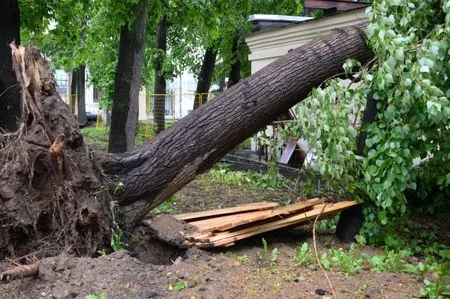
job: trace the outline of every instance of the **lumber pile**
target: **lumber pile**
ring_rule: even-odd
[[[312,222],[318,215],[322,218],[335,213],[359,203],[355,201],[346,201],[335,203],[326,203],[326,198],[315,198],[304,201],[299,201],[289,205],[281,207],[274,203],[259,203],[243,205],[231,208],[177,215],[175,217],[177,220],[184,221],[197,228],[198,231],[185,235],[184,246],[196,246],[201,248],[222,247],[231,246],[236,241],[269,231],[281,228],[290,227]]]

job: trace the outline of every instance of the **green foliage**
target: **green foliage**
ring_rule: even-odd
[[[312,254],[309,248],[308,243],[304,242],[301,246],[299,244],[296,248],[296,250],[293,260],[296,265],[304,265],[308,264],[313,260],[312,258]]]
[[[416,189],[423,198],[439,190],[447,195],[433,197],[431,207],[449,207],[450,163],[450,121],[449,83],[450,61],[450,5],[448,1],[430,0],[423,1],[415,0],[406,3],[396,0],[375,1],[368,10],[369,22],[366,31],[368,42],[375,54],[372,63],[359,69],[359,75],[354,77],[352,72],[358,71],[358,63],[352,60],[345,63],[344,69],[350,79],[361,80],[361,85],[355,86],[339,79],[330,80],[325,87],[314,90],[308,98],[293,109],[297,120],[286,128],[290,134],[296,129],[298,136],[304,136],[315,151],[320,172],[325,178],[332,189],[340,193],[351,193],[364,199],[368,204],[364,233],[369,236],[377,233],[381,225],[386,225],[393,215],[404,214],[408,207],[404,192],[407,188]],[[369,95],[377,102],[376,122],[361,128],[361,118]],[[358,156],[356,150],[357,138],[362,131],[367,132],[365,157]],[[428,160],[417,167],[412,161],[417,158]],[[426,184],[416,184],[418,179]]]
[[[280,139],[276,138],[267,137],[266,135],[258,136],[258,145],[266,147],[268,152],[267,171],[267,175],[260,180],[260,185],[264,188],[270,188],[274,189],[279,188],[281,183],[280,178],[278,171],[279,151],[277,150],[281,147],[281,143]]]
[[[239,263],[244,264],[248,262],[248,256],[246,255],[239,255],[241,256],[237,256],[237,261],[238,259]]]
[[[275,180],[267,174],[263,174],[249,171],[232,171],[227,164],[222,163],[218,164],[209,172],[213,181],[217,183],[221,183],[227,186],[252,186],[261,188],[266,189],[274,190],[280,188],[282,182],[287,182],[289,180],[277,174],[277,176]]]
[[[400,217],[391,221],[380,230],[377,231],[370,235],[369,243],[380,246],[384,246],[387,250],[391,250],[397,252],[401,250],[407,250],[415,255],[425,256],[430,259],[443,260],[448,259],[449,257],[450,248],[446,245],[441,243],[442,240],[436,227],[433,223],[418,223],[415,217]],[[356,237],[365,244],[366,240],[363,234]]]
[[[174,206],[174,203],[176,199],[175,195],[173,195],[170,197],[165,201],[157,207],[152,210],[151,213],[154,214],[160,213],[171,214],[175,214],[179,213]]]
[[[292,273],[285,273],[282,278],[283,278],[283,280],[287,282],[291,282],[294,281],[295,277]]]
[[[268,255],[268,247],[267,242],[263,237],[262,239],[262,243],[263,247],[262,248],[262,252],[258,252],[257,255],[258,260],[261,261],[261,262],[266,260]]]
[[[420,292],[420,296],[426,298],[435,299],[446,298],[450,296],[450,262],[445,262],[433,269],[433,271],[435,274],[435,279],[436,280],[432,281],[428,279],[424,279],[424,288]]]
[[[267,241],[263,238],[262,237],[262,242],[263,248],[262,246],[262,251],[257,253],[257,258],[261,263],[265,263],[269,262],[272,267],[278,263],[278,248],[274,248],[269,252]],[[270,260],[267,259],[271,258],[270,259]],[[269,255],[270,252],[270,257]]]
[[[186,282],[176,282],[178,283],[172,284],[169,286],[169,290],[180,291],[184,289],[188,288],[188,283]]]
[[[270,261],[272,266],[278,263],[278,248],[273,248],[271,252],[271,261]]]
[[[341,248],[337,250],[332,248],[330,252],[331,259],[336,266],[339,267],[344,274],[348,275],[361,270],[365,259],[365,255],[361,253],[356,253],[354,244],[351,244],[349,248],[348,252],[346,252]]]
[[[322,253],[322,254],[319,259],[320,263],[325,270],[327,270],[331,269],[331,263],[326,252]]]
[[[81,128],[81,132],[87,145],[88,145],[97,149],[104,150],[106,151],[108,147],[109,135],[109,129],[105,127],[98,127],[100,128],[92,127],[86,127],[82,129]]]
[[[113,192],[115,194],[117,194],[123,191],[124,191],[125,187],[124,183],[122,182],[118,182]]]
[[[124,248],[125,244],[124,245],[123,238],[124,238],[122,230],[117,226],[112,230],[111,248],[112,246],[113,251],[117,251]]]
[[[247,138],[246,140],[241,143],[236,147],[239,149],[250,149],[251,145],[251,139],[253,138]]]
[[[394,250],[390,250],[385,253],[385,255],[373,256],[369,261],[372,267],[371,272],[401,272],[405,270],[405,265],[406,263],[404,259],[410,255],[410,252],[406,250],[401,250],[397,252],[393,251]]]
[[[98,295],[92,295],[90,294],[85,296],[85,299],[107,299],[107,296],[105,292],[103,292]]]

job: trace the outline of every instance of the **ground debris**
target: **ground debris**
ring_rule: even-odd
[[[171,245],[181,247],[185,247],[184,242],[186,239],[186,235],[193,233],[197,231],[196,227],[186,223],[178,220],[174,217],[170,215],[164,214],[160,214],[148,219],[144,220],[144,224],[149,228],[149,232],[152,238],[154,238]]]
[[[13,280],[22,278],[31,277],[37,275],[39,271],[39,267],[40,263],[39,261],[32,264],[26,265],[18,265],[9,269],[4,272],[0,274],[0,281],[7,282],[9,282]]]

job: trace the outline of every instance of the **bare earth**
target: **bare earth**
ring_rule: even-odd
[[[0,284],[0,298],[83,298],[88,295],[106,294],[107,298],[332,298],[331,290],[323,272],[313,263],[307,266],[296,266],[292,260],[297,245],[307,242],[313,247],[311,225],[300,228],[277,231],[241,241],[232,247],[207,251],[196,249],[178,250],[154,240],[145,235],[145,229],[137,230],[133,246],[133,253],[123,250],[97,258],[77,258],[64,255],[41,260],[39,277],[14,281],[8,284]],[[335,270],[327,273],[338,298],[411,298],[417,296],[422,286],[422,278],[414,275],[395,273],[372,273],[367,267],[357,273],[347,276]],[[239,188],[213,184],[206,184],[204,180],[195,180],[176,195],[176,201],[172,208],[178,212],[197,211],[232,206],[240,203],[255,202],[266,200],[286,202],[296,199],[296,194],[291,191],[270,191],[246,186]],[[321,230],[317,239],[319,254],[330,247],[337,248],[349,246],[340,243],[330,231]],[[262,253],[261,237],[266,239],[269,246],[269,257],[263,261],[257,257]],[[382,253],[379,249],[367,246],[361,249],[369,256]],[[278,257],[275,263],[270,264],[270,251],[274,248],[278,248]],[[3,261],[0,265],[1,272],[11,265],[9,261]]]

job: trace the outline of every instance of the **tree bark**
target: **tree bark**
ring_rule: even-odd
[[[136,18],[134,22],[131,26],[127,24],[122,27],[120,37],[119,59],[116,71],[110,134],[108,152],[117,153],[133,150],[135,145],[135,137],[137,118],[138,101],[141,84],[141,80],[143,61],[143,53],[145,45],[145,37],[148,14],[144,8],[145,0],[140,0],[133,8],[133,12]]]
[[[87,122],[86,111],[85,90],[85,66],[83,65],[79,67],[78,67],[76,71],[77,73],[77,95],[78,103],[77,101],[78,115],[78,121],[81,125]]]
[[[241,62],[238,55],[239,47],[239,39],[240,38],[236,37],[233,40],[232,47],[232,51],[233,61],[229,75],[229,79],[228,81],[227,88],[229,88],[240,81],[241,79],[241,73],[240,75],[241,67]]]
[[[156,124],[156,132],[157,134],[161,132],[165,129],[165,105],[166,83],[166,79],[163,71],[164,57],[167,50],[167,20],[164,16],[163,19],[157,24],[156,31],[156,48],[158,52],[158,56],[155,63],[155,70],[154,93],[154,105],[153,110],[154,120]]]
[[[226,84],[225,79],[226,78],[222,77],[219,82],[219,85],[218,92],[222,92],[225,88]]]
[[[364,42],[363,24],[333,31],[332,33],[296,49],[244,80],[216,96],[215,100],[203,105],[162,133],[141,149],[120,155],[105,157],[99,161],[108,175],[112,175],[116,180],[124,183],[125,188],[114,196],[118,200],[125,227],[129,229],[138,224],[150,209],[157,206],[200,174],[208,169],[230,150],[307,96],[313,88],[319,85],[331,76],[343,72],[342,64],[351,57],[365,64],[373,55]]]
[[[13,72],[11,50],[9,44],[14,41],[18,46],[20,43],[20,13],[18,0],[4,0],[1,6],[0,13],[0,131],[3,130],[12,132],[18,128],[17,124],[21,116],[21,109],[20,88]]]
[[[338,223],[336,229],[336,234],[339,239],[343,242],[347,243],[353,241],[357,233],[358,234],[363,222],[363,212],[362,207],[358,205],[359,206],[354,206],[342,212],[341,212]],[[364,151],[366,144],[367,133],[365,131],[365,127],[369,124],[375,121],[377,113],[377,104],[373,97],[369,96],[367,100],[366,107],[363,116],[361,125],[361,129],[358,137],[357,148],[357,152],[359,156],[364,156],[366,155]]]
[[[69,107],[72,113],[75,114],[75,106],[78,102],[77,97],[77,87],[78,77],[77,79],[78,74],[76,69],[72,71],[71,85],[70,87],[71,89],[70,94],[70,98],[69,103],[70,107]]]
[[[194,101],[193,111],[201,105],[205,104],[208,100],[208,94],[211,84],[214,71],[215,63],[217,55],[217,51],[213,49],[208,48],[205,52],[200,73],[198,79]]]

